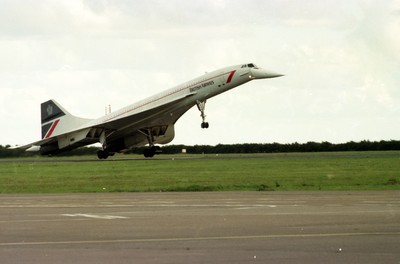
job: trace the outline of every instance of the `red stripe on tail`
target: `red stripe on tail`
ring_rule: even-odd
[[[57,119],[52,125],[49,130],[45,137],[45,138],[49,138],[52,134],[58,124],[60,120],[61,119]]]

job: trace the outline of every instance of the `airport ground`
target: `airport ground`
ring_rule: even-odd
[[[400,190],[388,191],[316,191],[294,192],[233,192],[159,193],[100,193],[78,194],[0,194],[0,263],[400,263]]]
[[[132,156],[122,156],[106,161],[99,161],[92,157],[66,158],[45,158],[0,160],[0,263],[258,263],[400,263],[400,152],[290,153],[286,154],[163,156],[150,160]],[[189,191],[220,190],[225,192],[164,192],[181,190]]]

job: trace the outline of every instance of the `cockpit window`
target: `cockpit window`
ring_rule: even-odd
[[[257,69],[258,68],[255,64],[251,63],[249,64],[245,65],[247,64],[245,64],[240,67],[243,68],[247,68],[245,67],[253,68]]]

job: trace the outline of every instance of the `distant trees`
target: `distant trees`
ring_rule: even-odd
[[[182,149],[186,149],[187,153],[194,154],[213,154],[236,153],[275,153],[298,152],[321,152],[344,151],[375,151],[396,150],[400,150],[400,141],[393,140],[387,141],[374,141],[362,140],[364,141],[356,142],[352,141],[345,143],[334,144],[329,142],[317,142],[297,143],[297,142],[288,144],[272,143],[259,144],[255,143],[233,144],[219,144],[215,146],[203,145],[185,146],[187,145],[168,145],[162,147],[162,152],[166,154],[176,154],[181,153]],[[0,158],[23,157],[27,157],[37,155],[37,153],[27,152],[22,150],[8,149],[9,145],[5,146],[0,146]],[[97,147],[84,147],[60,154],[61,156],[95,155],[98,149]],[[133,153],[142,154],[145,147],[132,149],[129,153]]]
[[[9,145],[4,146],[0,145],[0,158],[21,157],[22,157],[28,153],[22,150],[13,150],[7,149],[11,146]]]
[[[288,144],[272,143],[259,144],[255,143],[235,144],[231,144],[227,145],[223,144],[219,144],[215,146],[203,145],[186,146],[184,145],[176,145],[164,146],[162,149],[163,153],[172,154],[181,153],[182,149],[186,149],[187,153],[195,154],[210,153],[208,154],[227,153],[274,153],[297,152],[321,152],[344,151],[357,151],[400,150],[400,141],[394,141],[396,140],[375,142],[365,141],[355,142],[351,141],[346,143],[335,144],[328,142],[317,142],[297,143],[297,142]],[[131,151],[131,153],[137,153],[139,154],[143,152],[143,148],[138,148]]]

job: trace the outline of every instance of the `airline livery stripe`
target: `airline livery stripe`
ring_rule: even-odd
[[[232,71],[228,77],[226,84],[227,82],[227,84],[231,82],[232,79],[234,74],[236,71],[235,69],[234,71]]]
[[[45,137],[45,138],[49,138],[52,134],[54,131],[60,120],[61,119],[57,119],[52,125],[49,130]]]

